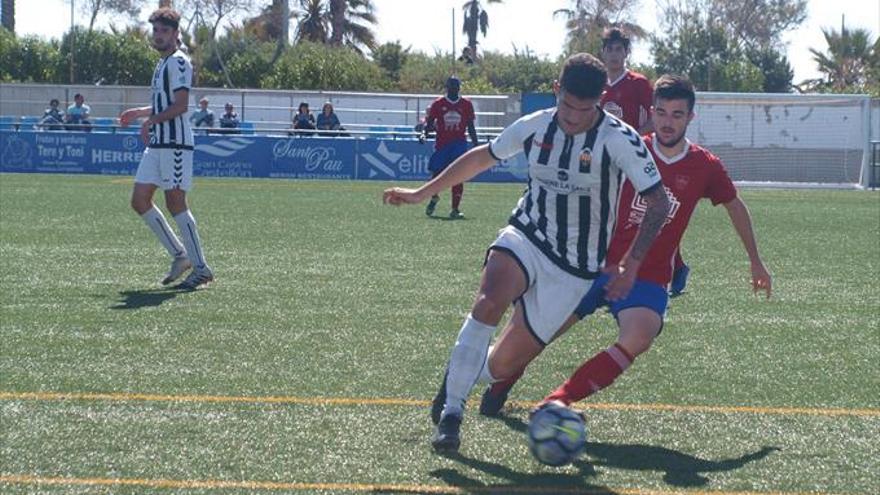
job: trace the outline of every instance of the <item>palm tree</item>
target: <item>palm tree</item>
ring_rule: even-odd
[[[272,0],[272,3],[263,7],[258,15],[244,20],[242,25],[250,36],[254,36],[259,40],[265,42],[278,42],[282,47],[287,46],[289,34],[290,12],[288,0]]]
[[[305,40],[321,43],[328,43],[338,46],[344,45],[352,48],[359,53],[363,53],[363,48],[374,49],[377,45],[375,34],[371,28],[364,24],[376,24],[377,20],[371,0],[333,0],[326,2],[322,0],[298,0],[300,7],[294,12],[293,17],[299,19],[296,40]]]
[[[377,21],[372,0],[330,0],[330,21],[333,29],[332,31],[331,44],[338,46],[345,45],[352,48],[359,53],[363,53],[363,47],[373,51],[378,45],[375,33],[369,25],[375,25]]]
[[[347,0],[330,0],[330,16],[332,29],[331,44],[335,46],[342,46],[343,38],[345,19],[345,13],[347,6]]]
[[[489,24],[489,19],[488,14],[478,0],[470,0],[463,4],[464,15],[463,32],[468,37],[468,47],[470,51],[470,55],[475,58],[477,57],[478,32],[482,32],[483,36],[486,37]],[[503,0],[486,0],[486,4],[497,3],[501,3]]]
[[[2,0],[2,20],[0,20],[0,24],[14,34],[15,20],[15,0]]]
[[[251,36],[263,42],[276,42],[276,49],[272,61],[272,65],[278,59],[288,45],[289,39],[290,10],[288,0],[272,0],[272,4],[265,6],[257,16],[247,19],[243,23],[243,27],[248,36]]]
[[[572,0],[572,7],[555,10],[553,16],[565,18],[568,32],[566,39],[567,48],[569,53],[584,52],[597,54],[601,46],[601,35],[605,29],[614,26],[618,27],[628,34],[635,37],[642,37],[646,35],[646,31],[636,23],[627,21],[626,17],[638,4],[639,0]]]
[[[818,70],[825,75],[824,80],[813,81],[819,85],[831,88],[835,91],[853,90],[865,84],[880,41],[871,45],[871,33],[865,29],[848,30],[843,24],[840,31],[832,29],[822,29],[828,48],[828,52],[824,53],[812,48],[810,50],[817,65]]]
[[[299,6],[291,15],[297,19],[297,29],[295,40],[297,42],[304,40],[319,43],[325,43],[327,40],[330,26],[328,12],[322,0],[298,0]]]

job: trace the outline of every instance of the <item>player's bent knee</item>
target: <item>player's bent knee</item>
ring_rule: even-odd
[[[477,297],[472,310],[472,314],[474,318],[483,323],[489,325],[497,325],[509,305],[511,301],[504,300],[496,294],[480,292]]]
[[[621,311],[618,315],[618,320],[620,328],[620,334],[617,342],[635,357],[645,352],[650,348],[662,325],[662,318],[655,312],[647,308],[632,308]]]
[[[650,349],[654,339],[653,337],[635,336],[631,336],[628,338],[622,338],[618,340],[618,343],[634,357],[636,357],[644,353]]]
[[[524,367],[524,365],[518,363],[518,360],[514,359],[509,355],[499,355],[490,357],[488,366],[493,379],[499,381],[508,379],[516,375],[518,371]]]
[[[516,327],[503,335],[495,345],[489,358],[489,370],[495,380],[503,380],[515,376],[542,352],[543,346],[524,328]]]
[[[152,205],[151,201],[147,198],[140,197],[136,195],[133,195],[130,202],[131,207],[134,211],[140,215],[142,215],[148,211],[149,211]]]

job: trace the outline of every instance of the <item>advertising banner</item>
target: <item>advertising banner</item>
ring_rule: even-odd
[[[277,136],[227,135],[197,135],[194,156],[194,175],[208,177],[237,177],[400,181],[423,181],[429,178],[428,164],[433,148],[433,142],[421,144],[414,140],[289,137]],[[134,175],[145,148],[136,134],[6,131],[0,131],[0,172],[74,173],[114,175]],[[502,162],[473,180],[484,182],[522,182],[526,177],[526,161],[519,155],[512,160]]]

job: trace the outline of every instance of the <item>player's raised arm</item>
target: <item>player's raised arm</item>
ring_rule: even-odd
[[[454,185],[467,181],[493,166],[496,162],[495,158],[489,153],[488,144],[473,148],[463,155],[436,177],[417,189],[393,187],[385,190],[383,196],[383,202],[390,205],[417,204],[434,195]]]
[[[750,260],[753,291],[756,293],[762,290],[766,292],[766,297],[770,299],[772,288],[772,279],[759,254],[756,239],[753,228],[749,211],[745,203],[738,196],[734,199],[724,204],[734,228],[742,241]]]

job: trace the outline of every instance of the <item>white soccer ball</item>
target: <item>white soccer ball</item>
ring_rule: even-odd
[[[560,403],[553,402],[546,405],[534,413],[530,420],[527,433],[529,448],[536,459],[541,463],[552,466],[560,466],[568,464],[577,459],[584,451],[586,444],[586,427],[583,416]]]

